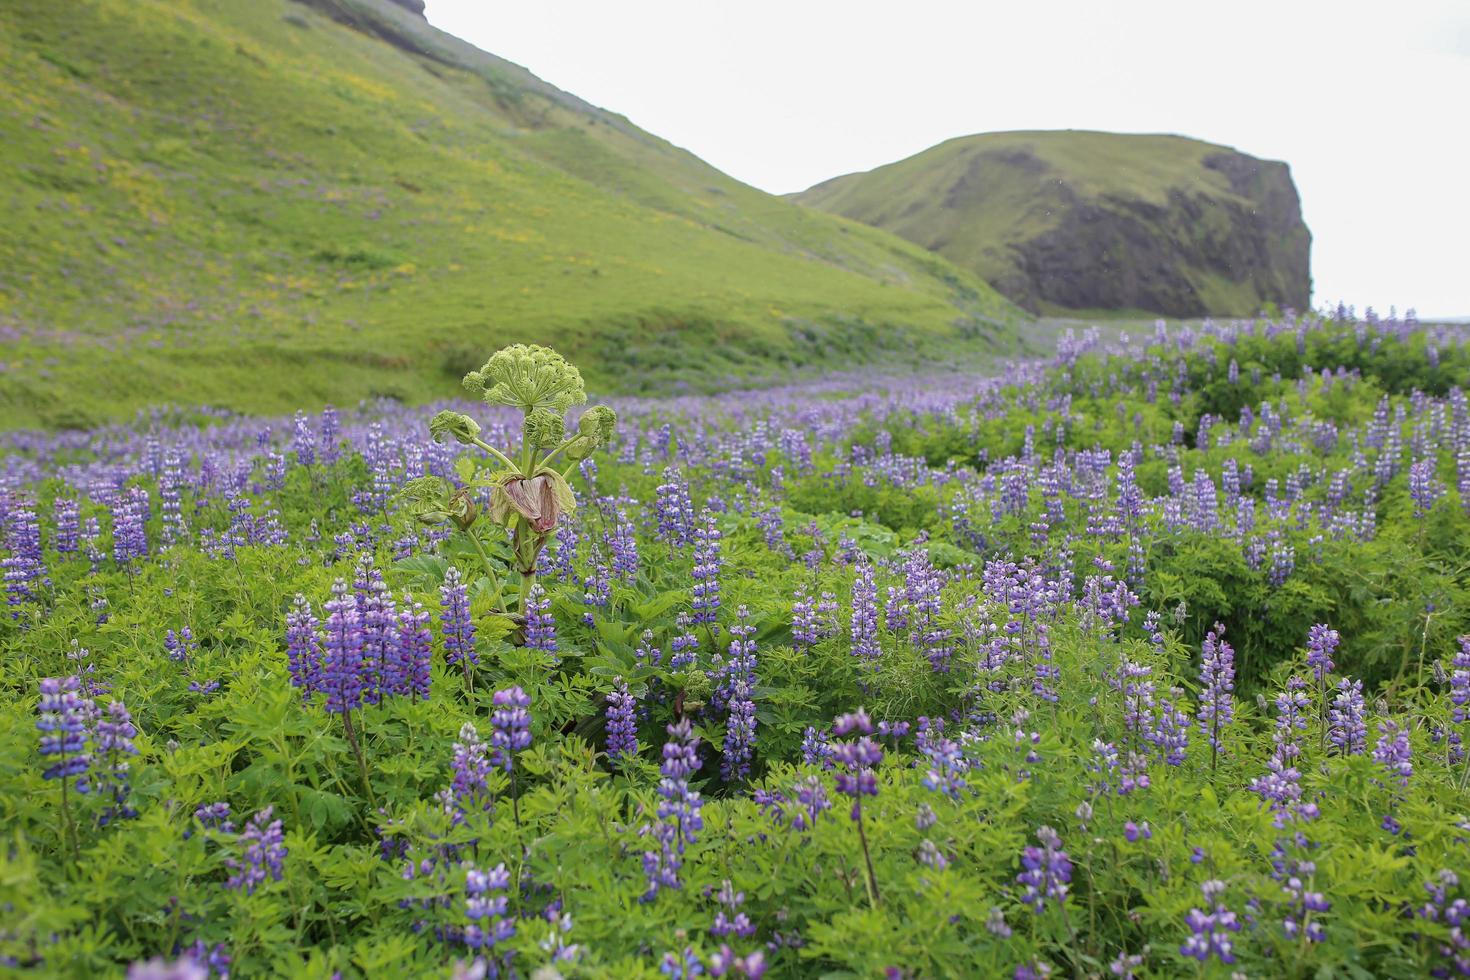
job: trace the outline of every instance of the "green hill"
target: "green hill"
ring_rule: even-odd
[[[1225,147],[1176,136],[1064,131],[993,133],[953,139],[901,161],[868,172],[835,178],[793,196],[799,202],[894,232],[980,275],[1009,298],[1036,312],[1127,310],[1179,316],[1252,315],[1268,303],[1304,310],[1310,308],[1309,233],[1301,217],[1298,196],[1285,163],[1259,160]]]
[[[0,424],[74,424],[160,402],[273,411],[380,394],[418,400],[451,393],[459,376],[501,343],[552,342],[585,366],[593,384],[625,391],[741,383],[785,369],[1010,348],[1017,311],[976,277],[890,234],[809,210],[741,184],[667,142],[429,26],[406,0],[12,0],[0,6],[0,196],[7,203],[0,250]]]

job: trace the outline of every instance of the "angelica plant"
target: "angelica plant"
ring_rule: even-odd
[[[609,441],[616,427],[616,414],[602,404],[586,409],[569,432],[564,417],[570,408],[586,401],[585,387],[579,371],[551,348],[517,344],[495,353],[480,370],[465,375],[464,386],[490,404],[518,408],[523,414],[521,446],[498,448],[481,438],[481,426],[466,414],[443,410],[430,421],[431,435],[441,443],[450,438],[486,453],[493,466],[484,477],[473,463],[463,461],[458,471],[465,486],[457,489],[439,477],[423,477],[410,482],[401,492],[418,518],[426,523],[451,523],[465,533],[484,566],[504,612],[510,613],[498,581],[499,566],[491,559],[477,528],[481,517],[510,530],[511,569],[520,577],[515,617],[522,628],[536,582],[538,560],[563,516],[575,512],[576,500],[568,480],[573,468]],[[490,489],[490,505],[482,511],[475,502],[476,489]]]

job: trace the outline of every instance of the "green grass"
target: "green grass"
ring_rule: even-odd
[[[1226,175],[1203,164],[1213,154],[1236,152],[1229,148],[1173,135],[1132,135],[1069,130],[989,133],[952,139],[905,159],[867,172],[836,177],[790,197],[801,203],[894,232],[976,273],[1011,296],[1018,293],[1006,285],[1031,276],[1016,247],[1057,228],[1079,202],[1136,217],[1144,210],[1162,210],[1178,192],[1207,202],[1228,202],[1251,214],[1261,205],[1237,194]],[[1209,269],[1182,267],[1197,294],[1213,313],[1250,315],[1262,304],[1251,283],[1232,281]],[[1222,209],[1203,205],[1184,228],[1157,226],[1158,238],[1167,242],[1182,234],[1198,243],[1224,241],[1232,230]],[[1055,313],[1063,309],[1044,300],[1033,304],[1040,313]],[[1129,243],[1117,241],[1114,261],[1129,250]]]
[[[977,357],[1013,346],[1018,312],[978,278],[895,236],[792,204],[742,185],[681,150],[431,27],[383,0],[84,0],[65,4],[24,0],[0,8],[0,167],[9,217],[0,227],[0,425],[76,425],[161,402],[272,412],[385,394],[415,401],[449,393],[462,370],[506,342],[551,342],[584,364],[590,381],[606,390],[658,391],[683,382],[700,388],[878,358]],[[359,23],[356,30],[323,14],[329,7]]]

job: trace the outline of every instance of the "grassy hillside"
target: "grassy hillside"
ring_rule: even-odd
[[[697,158],[446,34],[386,0],[9,0],[0,9],[0,193],[8,215],[0,233],[0,425],[73,424],[161,401],[270,411],[383,394],[412,399],[450,394],[458,376],[502,343],[539,340],[567,349],[601,387],[649,391],[685,382],[705,387],[797,366],[1005,347],[1015,310],[977,278],[889,234],[793,205],[729,179]]]
[[[980,275],[1003,293],[1034,310],[1133,309],[1179,316],[1255,313],[1265,302],[1305,309],[1309,300],[1308,231],[1301,221],[1299,201],[1285,164],[1258,160],[1225,147],[1176,136],[1060,131],[992,133],[953,139],[894,164],[824,182],[794,197],[802,203],[890,230]]]

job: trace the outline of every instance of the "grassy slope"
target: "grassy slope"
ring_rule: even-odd
[[[577,357],[596,384],[640,391],[686,380],[703,387],[802,364],[1007,345],[1013,309],[979,279],[888,233],[807,210],[738,183],[684,152],[378,0],[318,0],[316,9],[285,0],[19,0],[0,6],[0,195],[12,217],[0,227],[0,424],[69,424],[162,401],[273,411],[382,394],[414,399],[450,394],[458,376],[504,342],[551,342]],[[405,38],[418,54],[322,15],[326,7]]]
[[[990,282],[1002,281],[1019,270],[1011,246],[1056,227],[1069,203],[1068,189],[1084,200],[1117,197],[1163,205],[1171,188],[1185,188],[1223,199],[1237,199],[1225,174],[1203,167],[1203,158],[1230,148],[1172,135],[1129,135],[1071,130],[989,133],[952,139],[905,159],[869,172],[836,177],[791,197],[802,203],[889,230],[939,253]],[[972,170],[979,155],[1015,153],[1027,152],[1047,164],[1045,172],[1030,172],[1025,167],[993,166]],[[1201,291],[1223,310],[1236,304],[1238,285],[1208,274]]]

